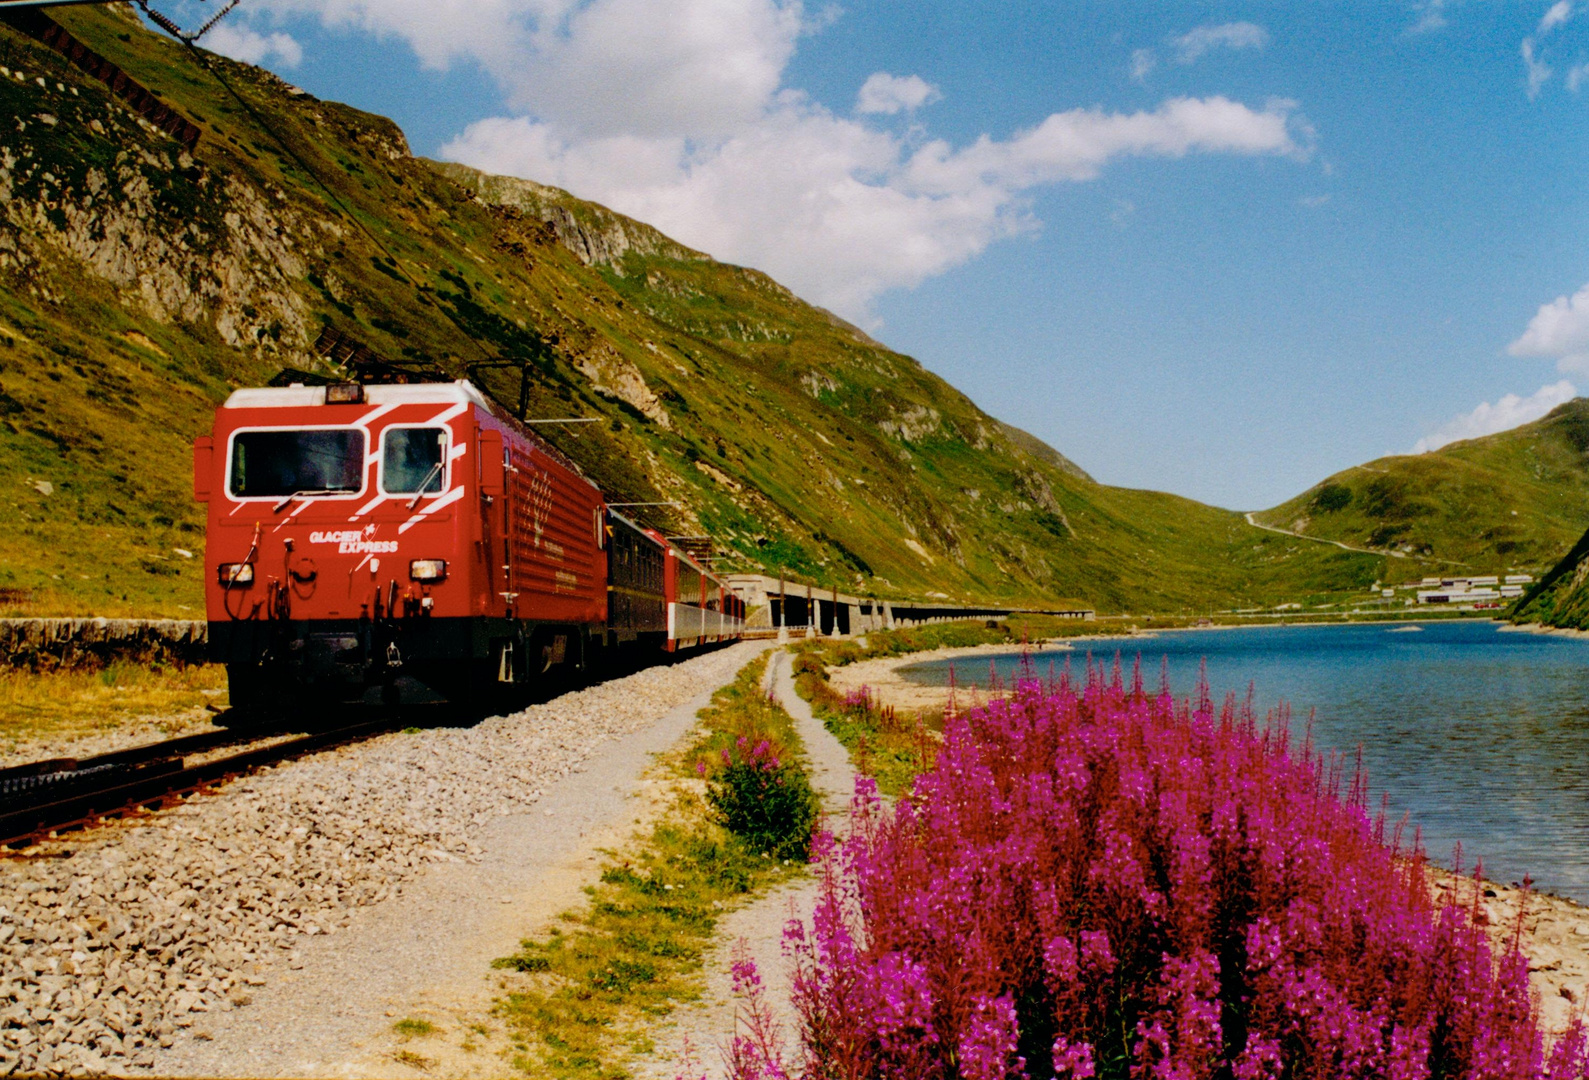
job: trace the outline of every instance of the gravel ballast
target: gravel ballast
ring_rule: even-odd
[[[83,833],[0,865],[0,1072],[75,1074],[180,1069],[196,1048],[192,1036],[213,1038],[200,1056],[224,1072],[226,1014],[245,1009],[316,953],[316,939],[370,924],[431,865],[480,863],[487,853],[480,839],[500,819],[530,819],[539,800],[612,742],[642,732],[671,711],[729,680],[760,647],[748,643],[612,681],[470,727],[388,735],[265,770],[174,809]],[[333,988],[346,999],[360,988]]]

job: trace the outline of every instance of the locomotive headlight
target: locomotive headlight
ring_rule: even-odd
[[[443,580],[446,575],[446,561],[441,559],[417,559],[410,562],[410,579],[417,582],[437,582]]]
[[[249,585],[254,581],[254,567],[252,563],[243,562],[241,563],[223,563],[218,566],[218,576],[219,582],[222,586]]]

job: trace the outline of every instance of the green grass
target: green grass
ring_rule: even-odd
[[[437,1029],[433,1023],[423,1019],[406,1018],[393,1023],[393,1029],[396,1034],[405,1039],[430,1036],[435,1033]]]
[[[591,901],[585,909],[561,916],[561,924],[543,937],[523,941],[520,951],[493,964],[517,975],[499,1010],[515,1036],[515,1067],[528,1075],[564,1078],[615,1078],[627,1075],[625,1062],[652,1049],[647,1029],[682,1003],[700,996],[702,955],[714,944],[717,919],[770,885],[805,871],[751,850],[715,823],[700,793],[696,764],[713,761],[739,738],[767,738],[798,754],[799,742],[787,713],[767,702],[759,688],[766,656],[747,666],[701,715],[701,738],[668,763],[683,788],[665,818],[604,864],[599,882],[585,889]]]
[[[806,641],[795,646],[792,670],[797,690],[826,728],[849,750],[856,769],[876,779],[882,793],[898,796],[907,792],[916,776],[930,766],[943,728],[942,712],[913,713],[872,705],[850,704],[830,686],[827,669],[869,659],[899,656],[938,649],[1033,643],[1084,635],[1126,635],[1131,629],[1123,625],[1101,627],[1097,624],[1032,616],[1012,618],[1006,622],[960,621],[869,633],[863,639]]]
[[[681,501],[685,510],[649,520],[670,531],[709,532],[728,550],[723,563],[885,597],[1092,603],[1106,611],[1197,612],[1359,592],[1384,574],[1384,561],[1253,530],[1236,514],[1167,495],[1100,486],[1050,448],[982,413],[964,393],[824,311],[803,303],[761,273],[704,259],[643,225],[561,192],[410,158],[392,122],[338,104],[291,96],[272,75],[219,58],[212,61],[266,122],[259,124],[184,50],[112,10],[82,7],[53,13],[70,29],[204,129],[190,167],[173,160],[172,143],[135,125],[102,86],[47,51],[0,26],[0,64],[48,76],[49,90],[0,79],[0,107],[22,118],[49,108],[60,120],[3,136],[18,160],[12,202],[100,221],[120,208],[114,190],[88,201],[92,170],[117,162],[152,193],[129,217],[152,237],[182,236],[188,252],[150,258],[125,282],[102,277],[50,227],[10,235],[31,261],[0,270],[0,474],[12,478],[0,496],[0,614],[197,614],[201,597],[200,565],[174,549],[202,555],[203,517],[188,495],[188,446],[231,387],[263,383],[283,365],[328,370],[306,350],[327,322],[384,354],[462,373],[467,363],[494,356],[531,356],[530,410],[537,416],[598,416],[604,423],[545,431],[618,501]],[[568,214],[592,237],[630,246],[587,266],[543,219]],[[152,281],[194,283],[198,292],[151,302],[133,298]],[[279,136],[333,192],[329,195],[275,142]],[[486,373],[487,385],[512,395],[512,376]],[[272,246],[276,228],[292,243],[287,256]]]

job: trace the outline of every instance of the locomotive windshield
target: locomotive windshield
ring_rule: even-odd
[[[446,429],[427,426],[423,428],[388,428],[383,437],[382,484],[386,493],[397,494],[437,493],[444,489],[444,455],[446,443]]]
[[[366,437],[361,429],[332,429],[243,431],[234,435],[229,483],[230,494],[237,498],[262,497],[288,497],[299,494],[353,493],[361,489]]]

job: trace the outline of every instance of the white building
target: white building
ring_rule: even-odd
[[[1462,587],[1449,587],[1437,589],[1420,589],[1417,594],[1418,604],[1473,605],[1498,602],[1503,594],[1495,588],[1468,588],[1463,581]]]

